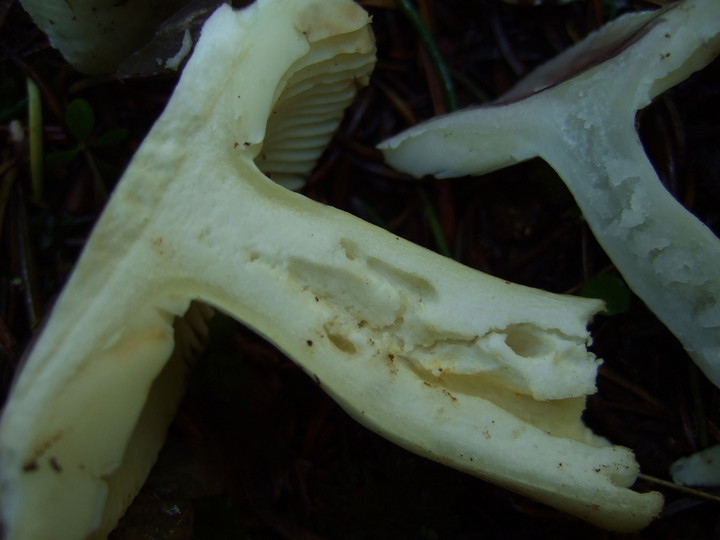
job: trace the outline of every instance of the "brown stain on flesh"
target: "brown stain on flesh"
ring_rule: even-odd
[[[54,471],[58,473],[62,472],[62,467],[58,461],[56,457],[52,457],[49,459],[49,463],[51,467]]]
[[[156,237],[151,239],[151,246],[156,255],[161,257],[170,258],[174,256],[175,250],[166,243],[164,241],[164,237]]]
[[[64,435],[63,431],[59,431],[45,440],[36,447],[32,454],[31,458],[23,463],[22,468],[23,472],[34,472],[39,470],[39,460],[58,442],[62,439]],[[57,461],[54,457],[50,459],[51,466],[56,470],[53,464],[53,460],[57,465]]]

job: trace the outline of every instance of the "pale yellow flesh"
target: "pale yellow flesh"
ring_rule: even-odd
[[[587,322],[601,306],[597,301],[550,294],[497,280],[432,253],[340,211],[309,200],[270,181],[256,166],[267,162],[262,153],[268,116],[294,70],[313,54],[308,44],[355,35],[350,54],[372,58],[373,45],[366,14],[349,0],[298,1],[267,0],[238,14],[224,7],[210,19],[169,105],[128,168],[13,390],[0,425],[0,501],[7,539],[78,538],[105,533],[118,516],[106,503],[133,496],[133,483],[118,478],[133,432],[137,434],[151,385],[164,367],[173,345],[172,322],[196,298],[241,320],[281,348],[358,420],[404,447],[457,468],[504,485],[606,527],[621,530],[641,529],[658,511],[663,499],[657,494],[638,494],[628,489],[638,473],[632,453],[593,435],[580,421],[585,396],[593,392],[598,361],[587,350]],[[107,493],[109,478],[128,493]],[[359,79],[366,79],[368,66],[353,71]]]

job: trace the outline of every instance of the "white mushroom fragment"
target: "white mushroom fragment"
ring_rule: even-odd
[[[720,486],[720,445],[715,445],[684,458],[682,458],[673,463],[670,470],[673,480],[678,484],[696,486],[709,486],[713,487]]]
[[[351,0],[263,0],[237,13],[224,5],[209,19],[171,99],[122,178],[14,386],[0,422],[0,514],[7,540],[103,537],[137,490],[156,454],[182,384],[183,365],[168,359],[173,348],[173,323],[196,300],[232,315],[281,348],[359,421],[405,448],[533,497],[606,528],[625,531],[643,528],[660,510],[662,496],[630,490],[639,470],[631,452],[594,435],[581,421],[586,396],[594,392],[598,361],[587,351],[589,318],[602,307],[599,301],[552,294],[504,282],[446,259],[338,210],[310,200],[269,180],[268,176],[291,182],[309,172],[359,86],[367,83],[375,59],[368,15]],[[195,316],[194,333],[203,333],[203,318]],[[182,354],[192,343],[175,347]]]
[[[419,178],[424,175],[446,177],[477,175],[539,156],[554,168],[572,192],[592,230],[631,288],[676,336],[707,377],[720,387],[720,240],[666,191],[649,161],[635,130],[635,114],[655,97],[709,63],[720,52],[720,3],[716,0],[686,0],[657,11],[628,14],[612,22],[536,70],[494,104],[452,113],[414,127],[380,144],[388,163]]]
[[[60,50],[69,63],[80,71],[91,74],[113,72],[122,60],[150,41],[156,28],[168,17],[190,1],[188,0],[39,0],[21,0],[24,9],[30,14],[37,25],[49,36],[51,44]]]

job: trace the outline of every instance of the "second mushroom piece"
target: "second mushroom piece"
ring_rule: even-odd
[[[616,19],[530,74],[495,103],[435,118],[384,141],[380,146],[388,163],[417,177],[432,175],[442,178],[481,174],[538,156],[554,168],[571,191],[595,235],[633,290],[675,335],[710,380],[720,385],[720,240],[666,191],[645,153],[635,127],[636,113],[654,98],[711,62],[720,53],[720,3],[716,0],[684,0],[657,11],[629,14]]]
[[[586,396],[594,392],[598,360],[587,351],[589,319],[602,307],[600,301],[556,295],[511,284],[460,265],[340,211],[283,188],[269,178],[291,182],[308,174],[358,87],[367,83],[375,57],[368,15],[352,0],[262,0],[239,12],[224,5],[208,21],[170,101],[123,176],[13,388],[0,425],[0,510],[7,540],[103,537],[113,526],[139,488],[156,455],[182,389],[186,370],[182,359],[204,327],[202,305],[210,305],[242,321],[282,349],[359,421],[408,449],[528,495],[607,528],[628,531],[644,527],[660,509],[662,496],[630,490],[639,470],[631,452],[594,435],[581,421]]]

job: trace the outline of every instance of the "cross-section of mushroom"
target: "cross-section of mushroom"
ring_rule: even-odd
[[[209,305],[239,319],[282,349],[359,421],[410,450],[529,495],[608,528],[630,531],[644,526],[658,512],[662,497],[628,490],[638,472],[632,453],[592,434],[580,419],[586,395],[594,392],[598,361],[587,351],[589,318],[602,306],[598,301],[551,294],[498,280],[441,257],[349,215],[281,187],[267,176],[291,182],[309,171],[359,85],[366,84],[375,59],[368,15],[350,0],[264,0],[238,13],[224,6],[209,19],[171,99],[121,180],[14,386],[0,425],[0,494],[6,539],[82,538],[107,534],[148,472],[182,388],[184,366],[181,358],[204,328],[202,305]],[[173,320],[187,312],[193,300],[201,301],[189,314],[191,332],[173,332]]]

